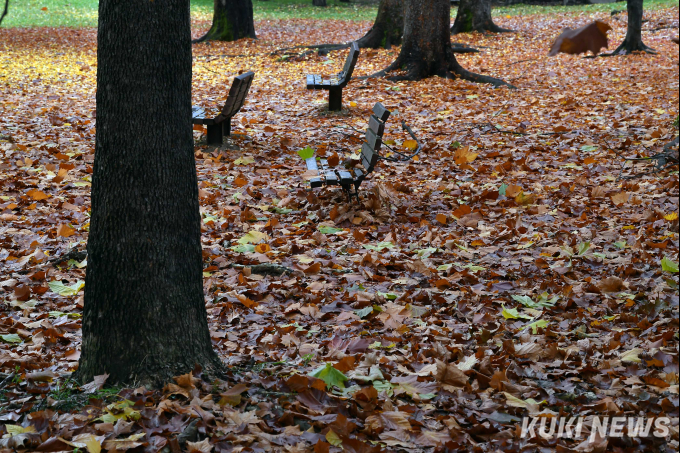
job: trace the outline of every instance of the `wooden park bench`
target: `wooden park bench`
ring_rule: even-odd
[[[244,104],[254,76],[254,72],[247,72],[236,77],[229,91],[229,94],[219,115],[213,118],[208,118],[204,109],[200,107],[192,107],[192,124],[201,124],[207,126],[207,145],[221,145],[223,142],[223,136],[229,136],[231,133],[231,120],[233,116],[237,114]]]
[[[343,167],[336,169],[330,167],[326,159],[317,160],[314,156],[305,160],[307,171],[317,171],[319,176],[310,179],[311,188],[316,188],[331,185],[340,185],[350,201],[353,195],[359,201],[358,190],[361,184],[373,170],[380,159],[398,162],[402,162],[408,160],[420,152],[421,146],[413,132],[403,121],[402,126],[417,143],[417,150],[410,156],[404,156],[404,159],[383,157],[379,153],[383,143],[382,137],[385,129],[385,124],[391,113],[379,102],[374,106],[364,138],[360,159],[363,169],[359,168],[348,170]]]
[[[324,79],[318,75],[307,75],[306,78],[307,89],[312,90],[316,89],[329,91],[329,111],[342,111],[342,91],[350,80],[359,57],[360,51],[358,44],[354,41],[350,47],[350,51],[342,71],[335,76],[328,79]]]

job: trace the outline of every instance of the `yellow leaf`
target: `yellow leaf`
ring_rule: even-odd
[[[663,216],[665,219],[669,221],[672,221],[678,219],[678,213],[674,212],[671,213]]]
[[[407,140],[403,143],[403,147],[407,149],[412,151],[416,149],[418,145],[416,141],[414,140]]]

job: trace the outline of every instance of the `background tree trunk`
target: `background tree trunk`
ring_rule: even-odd
[[[327,6],[326,0],[313,0],[312,2],[313,6],[320,6],[324,7]]]
[[[453,27],[451,29],[451,34],[466,33],[474,31],[483,32],[487,31],[492,32],[508,32],[512,31],[498,26],[493,22],[491,14],[492,4],[491,0],[460,0],[456,17]]]
[[[611,55],[626,54],[636,51],[643,51],[652,53],[656,52],[643,43],[641,35],[643,12],[643,0],[628,0],[627,5],[628,20],[627,25],[627,33],[623,42]]]
[[[383,75],[388,72],[396,70],[403,70],[407,73],[402,76],[392,77],[396,80],[416,80],[434,76],[447,77],[451,78],[458,76],[464,79],[484,83],[491,83],[497,86],[502,85],[509,85],[499,79],[471,73],[460,66],[453,53],[450,37],[450,0],[405,0],[405,22],[402,48],[398,57],[392,65],[376,75]]]
[[[92,209],[85,291],[82,352],[76,376],[81,382],[91,380],[93,376],[110,373],[108,383],[159,386],[176,376],[192,370],[197,363],[210,373],[219,371],[222,365],[211,344],[203,292],[199,205],[191,120],[191,85],[192,55],[190,33],[189,0],[142,2],[134,0],[99,0],[97,95],[97,126],[92,191]]]
[[[357,41],[360,48],[384,48],[388,49],[393,45],[397,45],[401,44],[404,27],[404,0],[381,0],[378,9],[378,13],[375,22],[373,26],[366,35]]]
[[[253,15],[253,7],[252,0],[214,0],[214,9],[213,22],[209,31],[202,37],[194,41],[196,43],[208,40],[229,41],[233,41],[245,38],[256,38]]]

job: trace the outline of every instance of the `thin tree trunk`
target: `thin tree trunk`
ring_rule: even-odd
[[[97,95],[97,126],[92,191],[92,209],[85,291],[82,352],[76,376],[82,383],[104,373],[110,374],[108,382],[114,384],[160,386],[174,376],[189,372],[198,364],[210,374],[219,373],[222,365],[212,346],[208,327],[202,283],[202,257],[197,179],[193,151],[191,116],[191,85],[192,55],[190,33],[189,0],[142,2],[134,0],[99,0]]]
[[[650,53],[655,53],[655,51],[644,44],[641,36],[643,12],[643,0],[628,0],[627,5],[628,19],[626,36],[623,42],[611,55],[628,54],[637,51],[642,51]]]
[[[490,83],[496,86],[504,85],[511,86],[502,80],[487,76],[471,73],[460,66],[453,53],[450,37],[450,0],[405,0],[406,9],[403,42],[400,54],[391,66],[373,76],[381,76],[396,70],[404,70],[406,75],[391,77],[395,80],[416,80],[434,76],[454,78],[458,77],[480,83]]]
[[[5,4],[3,12],[1,16],[0,17],[0,26],[4,18],[7,14],[8,12],[8,8],[9,0],[5,0]]]
[[[224,41],[235,41],[244,38],[256,38],[253,15],[253,7],[252,0],[214,0],[214,9],[213,20],[211,28],[204,36],[193,42],[197,43],[209,40]]]
[[[466,33],[475,31],[482,32],[511,32],[512,30],[502,28],[498,26],[493,22],[491,13],[492,5],[491,0],[460,0],[456,17],[453,27],[451,29],[451,34]]]
[[[381,0],[378,9],[378,13],[373,27],[368,31],[364,37],[360,38],[357,42],[360,48],[384,48],[388,49],[393,45],[397,45],[401,44],[404,26],[404,0]]]
[[[317,6],[326,7],[327,5],[326,0],[313,0],[312,2],[313,6]]]

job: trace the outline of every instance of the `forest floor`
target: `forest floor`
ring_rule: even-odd
[[[0,186],[0,449],[177,451],[461,451],[678,451],[678,167],[646,175],[652,164],[621,159],[654,155],[677,136],[678,62],[677,7],[646,12],[643,39],[659,53],[595,59],[569,55],[546,56],[552,41],[566,25],[574,28],[597,18],[609,22],[611,50],[624,38],[627,16],[599,12],[499,17],[496,23],[517,33],[494,35],[471,34],[454,37],[482,52],[457,56],[464,68],[509,80],[517,90],[436,78],[415,82],[355,80],[345,89],[345,112],[326,113],[327,93],[304,90],[304,74],[338,72],[346,52],[282,59],[270,52],[293,45],[348,41],[364,34],[370,22],[295,20],[257,22],[258,40],[195,45],[193,103],[214,110],[223,102],[233,77],[249,69],[257,73],[246,105],[235,119],[233,139],[219,150],[205,145],[204,131],[195,130],[203,231],[206,304],[214,346],[231,370],[229,380],[204,382],[199,369],[160,390],[104,388],[104,378],[80,388],[67,378],[78,364],[86,259],[83,252],[87,240],[95,126],[96,31],[92,29],[0,29]],[[419,157],[404,165],[382,161],[361,188],[361,203],[347,203],[339,189],[308,190],[300,150],[310,146],[317,154],[341,162],[358,152],[360,142],[337,132],[344,126],[364,130],[372,107],[378,100],[393,112],[385,136],[393,148],[406,152],[412,145],[399,126],[405,120],[425,146]],[[666,437],[589,437],[595,414],[672,418]],[[583,438],[520,438],[524,416],[550,419],[564,415],[586,417]],[[367,75],[387,66],[398,54],[393,50],[363,50],[355,75]],[[251,266],[268,263],[287,267],[292,272],[279,276],[254,274]],[[210,24],[198,21],[196,37]]]

